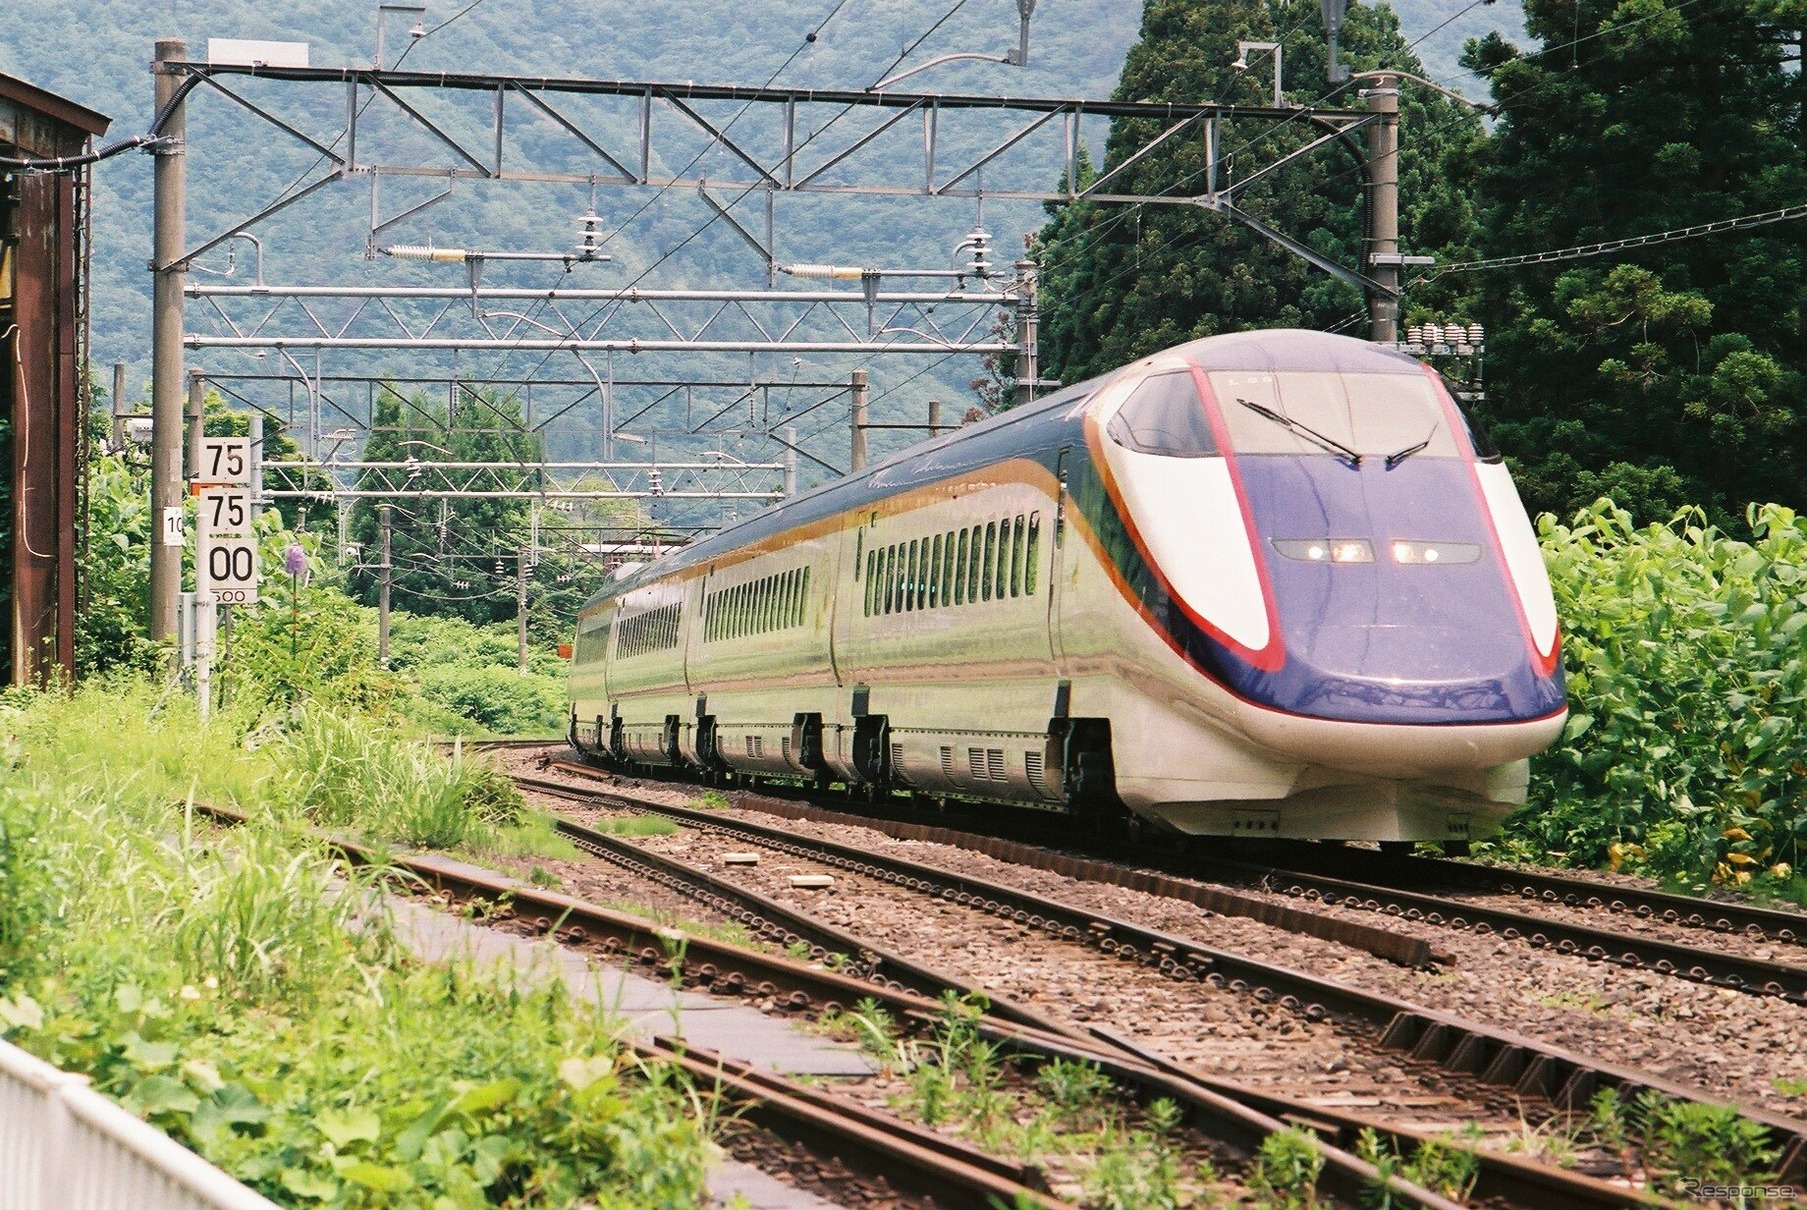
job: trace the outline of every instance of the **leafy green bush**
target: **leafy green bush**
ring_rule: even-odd
[[[53,913],[54,868],[41,840],[43,808],[34,798],[10,787],[0,790],[0,989],[30,969],[41,950],[38,935]]]
[[[428,700],[449,709],[489,731],[507,734],[537,734],[558,733],[563,720],[564,708],[561,686],[544,677],[520,674],[512,665],[512,651],[510,666],[429,665],[421,670],[421,691]]]
[[[1558,853],[1581,865],[1633,863],[1670,878],[1731,884],[1788,882],[1800,862],[1807,831],[1807,739],[1802,717],[1807,695],[1807,521],[1778,505],[1751,508],[1751,541],[1738,541],[1705,524],[1698,510],[1684,510],[1668,524],[1635,528],[1628,513],[1603,500],[1564,525],[1545,515],[1539,525],[1564,634],[1572,713],[1560,742],[1535,762],[1531,804],[1509,822],[1503,843],[1508,852],[1537,859]]]

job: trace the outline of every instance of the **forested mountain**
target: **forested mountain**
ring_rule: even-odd
[[[1272,326],[1364,330],[1362,294],[1252,230],[1194,206],[1129,207],[1083,203],[1061,208],[1042,234],[1049,368],[1068,382],[1087,377],[1180,341],[1252,327]],[[1290,77],[1307,85],[1290,99],[1311,102],[1327,75],[1324,32],[1317,0],[1229,0],[1204,6],[1187,0],[1148,0],[1141,39],[1128,56],[1116,96],[1173,100],[1203,96],[1259,105],[1272,77],[1233,68],[1239,42],[1283,40],[1292,50]],[[1305,151],[1324,132],[1304,122],[1227,122],[1222,138],[1230,154],[1218,168],[1220,184],[1234,183],[1291,154],[1302,154],[1298,163],[1237,193],[1236,204],[1250,214],[1305,239],[1316,251],[1347,267],[1361,266],[1365,144],[1359,139]],[[1468,201],[1450,188],[1446,160],[1482,131],[1475,111],[1427,89],[1407,89],[1401,100],[1403,138],[1399,169],[1403,245],[1446,260],[1473,232]],[[1354,8],[1342,28],[1342,60],[1359,71],[1384,65],[1423,75],[1389,9]],[[1144,158],[1116,179],[1115,190],[1139,194],[1204,192],[1207,176],[1202,145]],[[1127,122],[1114,127],[1104,163],[1113,169],[1160,132]],[[1352,89],[1330,97],[1330,103],[1354,108]]]

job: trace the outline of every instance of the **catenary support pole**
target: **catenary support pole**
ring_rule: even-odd
[[[1398,340],[1400,266],[1399,262],[1398,147],[1399,80],[1395,75],[1381,74],[1366,94],[1369,109],[1380,117],[1369,128],[1369,225],[1366,270],[1378,284],[1393,292],[1371,291],[1369,299],[1370,341],[1390,344]]]
[[[937,400],[931,400],[928,405],[928,426],[930,439],[939,436],[942,430],[941,421],[941,402]]]
[[[1039,316],[1037,293],[1037,264],[1031,260],[1025,259],[1014,262],[1019,281],[1018,324],[1019,363],[1017,379],[1019,388],[1018,403],[1034,402],[1039,379],[1039,353],[1038,338]]]
[[[203,371],[198,368],[190,368],[188,372],[189,380],[186,413],[186,474],[189,479],[199,479],[202,473],[201,454],[204,423],[204,397],[205,383]]]
[[[379,591],[378,652],[380,665],[387,668],[389,660],[392,562],[391,557],[392,506],[385,503],[378,506],[380,533]]]
[[[867,465],[867,434],[869,394],[868,373],[863,367],[852,371],[851,379],[852,423],[850,467],[852,471],[859,471]]]
[[[798,457],[796,444],[798,440],[796,425],[785,425],[782,431],[785,452],[783,462],[784,467],[783,493],[786,498],[796,495],[797,490]]]
[[[174,100],[180,77],[167,65],[186,60],[186,43],[178,38],[157,41],[152,75],[156,111],[168,110],[161,132],[166,141],[155,152],[154,193],[152,379],[152,457],[151,480],[152,525],[149,636],[155,642],[175,637],[182,557],[181,500],[184,293],[185,127],[185,103]]]
[[[528,667],[528,586],[529,552],[524,546],[518,553],[517,590],[517,634],[519,671],[526,672]]]

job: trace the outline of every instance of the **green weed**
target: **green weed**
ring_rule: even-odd
[[[1308,1210],[1317,1205],[1316,1182],[1324,1163],[1324,1157],[1313,1136],[1298,1128],[1288,1128],[1269,1135],[1262,1143],[1245,1183],[1260,1210]]]

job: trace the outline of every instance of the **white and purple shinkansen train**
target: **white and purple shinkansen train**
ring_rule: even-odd
[[[580,611],[572,676],[571,741],[587,754],[625,766],[662,765],[950,798],[1038,805],[1108,822],[1123,811],[1197,835],[1459,842],[1491,831],[1526,794],[1528,756],[1553,741],[1566,715],[1556,616],[1536,537],[1501,459],[1425,364],[1355,339],[1286,329],[1199,339],[894,456],[624,574]]]

